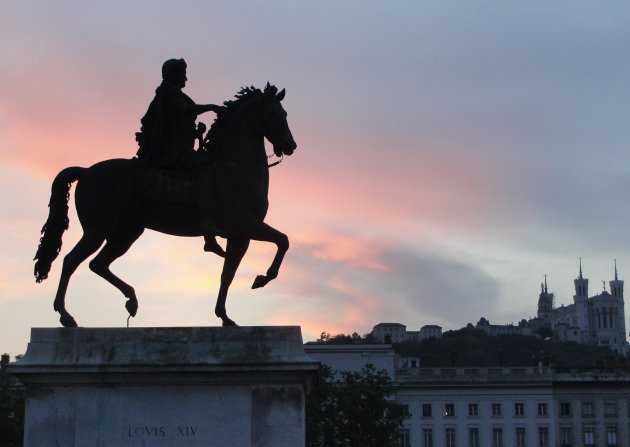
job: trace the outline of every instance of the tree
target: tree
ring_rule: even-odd
[[[23,390],[17,387],[14,379],[2,370],[0,373],[0,446],[5,447],[22,447],[24,416],[24,394]]]
[[[399,430],[406,415],[405,407],[388,399],[393,394],[393,387],[389,377],[385,371],[378,371],[369,363],[358,372],[346,371],[339,372],[339,378],[335,380],[335,375],[332,369],[326,366],[320,367],[320,378],[318,387],[312,392],[307,401],[306,416],[306,447],[397,447],[399,443]]]
[[[510,334],[492,336],[478,329],[468,327],[458,330],[445,332],[441,338],[435,338],[419,341],[405,341],[394,346],[396,353],[404,357],[414,357],[421,358],[422,367],[430,368],[434,367],[469,366],[473,367],[517,366],[536,365],[541,362],[545,365],[552,365],[556,368],[591,368],[600,364],[607,367],[618,366],[625,366],[625,360],[606,348],[567,342],[555,341],[551,338]]]
[[[380,343],[371,333],[367,333],[362,336],[355,332],[351,334],[343,334],[343,333],[334,335],[323,330],[320,335],[318,342],[324,343],[335,344],[361,344],[376,343]]]

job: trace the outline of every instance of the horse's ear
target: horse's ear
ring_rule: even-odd
[[[286,93],[285,89],[283,89],[277,94],[276,98],[277,96],[278,101],[282,101],[284,98]]]
[[[277,87],[276,87],[268,82],[267,83],[264,90],[264,94],[271,96],[272,95],[276,95],[277,93]]]

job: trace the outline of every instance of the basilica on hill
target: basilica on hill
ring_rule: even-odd
[[[597,295],[589,296],[589,280],[583,276],[581,262],[578,277],[574,280],[575,292],[573,304],[554,307],[554,294],[548,291],[547,280],[541,285],[536,317],[529,319],[523,319],[517,324],[491,324],[485,317],[481,317],[474,328],[495,336],[513,334],[530,336],[535,335],[542,336],[546,333],[561,341],[572,341],[581,344],[606,347],[624,356],[630,355],[630,346],[626,340],[624,301],[623,289],[624,281],[619,279],[616,263],[614,270],[614,280],[609,281],[609,292],[605,289]],[[420,341],[432,337],[441,337],[443,328],[433,325],[424,326],[418,331],[408,331],[405,325],[398,323],[380,323],[373,327],[372,335],[382,343],[398,343],[408,340]],[[474,326],[469,323],[469,328]]]
[[[589,280],[583,276],[582,269],[580,261],[579,276],[574,280],[575,292],[572,304],[566,306],[554,307],[554,295],[547,290],[546,278],[539,296],[537,317],[527,322],[533,328],[547,327],[553,330],[554,336],[561,340],[606,347],[625,356],[630,352],[630,347],[626,338],[623,286],[625,282],[619,279],[615,262],[614,280],[609,281],[609,292],[605,289],[597,295],[589,297]]]

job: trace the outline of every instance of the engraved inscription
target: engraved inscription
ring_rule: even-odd
[[[142,426],[140,427],[128,427],[128,433],[129,437],[166,437],[166,428],[162,426]]]
[[[195,437],[198,433],[198,426],[177,426],[171,427],[151,425],[145,425],[143,426],[129,426],[127,429],[127,434],[129,438],[188,438]]]
[[[196,431],[197,427],[191,427],[185,426],[187,427],[182,427],[178,426],[177,429],[178,433],[177,434],[178,437],[193,437],[196,435]]]

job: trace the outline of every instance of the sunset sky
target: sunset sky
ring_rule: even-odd
[[[65,166],[87,166],[108,158],[132,157],[137,149],[133,136],[160,80],[160,68],[165,59],[183,57],[189,65],[186,91],[197,103],[219,103],[232,98],[241,86],[270,82],[287,91],[284,105],[299,149],[271,172],[270,210],[266,221],[290,236],[291,245],[278,279],[259,291],[248,289],[256,275],[265,272],[275,252],[270,244],[252,243],[227,299],[228,314],[241,325],[301,325],[305,341],[316,339],[321,332],[366,334],[378,322],[402,322],[412,331],[430,323],[454,330],[485,317],[497,325],[535,316],[538,295],[545,273],[556,305],[571,304],[579,257],[593,296],[613,277],[615,258],[621,279],[630,280],[630,3],[619,1],[480,1],[186,1],[19,1],[3,2],[0,12],[0,214],[0,352],[24,353],[31,327],[58,327],[58,315],[51,309],[63,257],[82,235],[71,199],[70,228],[48,280],[36,285],[32,271],[40,230],[45,220],[52,179]],[[213,314],[222,260],[202,251],[203,239],[176,238],[148,231],[111,269],[135,287],[141,307],[131,326],[201,326],[221,323]],[[127,323],[123,295],[89,270],[86,261],[72,277],[66,307],[82,326],[123,327]],[[200,118],[209,125],[215,117],[210,113]]]

